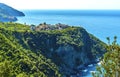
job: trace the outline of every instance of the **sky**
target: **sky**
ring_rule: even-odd
[[[120,9],[120,0],[0,0],[0,3],[4,3],[8,5],[17,9]]]

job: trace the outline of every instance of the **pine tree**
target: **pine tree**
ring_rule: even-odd
[[[120,46],[116,43],[117,41],[116,42],[117,37],[115,35],[114,40],[112,43],[113,44],[110,44],[110,40],[108,37],[107,39],[109,43],[106,48],[107,50],[107,51],[104,55],[104,56],[101,62],[101,65],[97,67],[97,71],[95,73],[91,73],[93,74],[93,77],[120,77]]]

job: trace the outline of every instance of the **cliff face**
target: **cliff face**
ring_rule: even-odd
[[[99,57],[101,57],[105,52],[104,46],[105,44],[95,37],[87,32],[84,28],[80,27],[72,27],[68,26],[65,28],[58,28],[54,30],[50,28],[48,29],[49,28],[42,30],[36,30],[38,31],[31,30],[30,26],[28,26],[21,24],[17,23],[13,23],[9,22],[11,23],[0,23],[0,54],[2,54],[0,60],[0,65],[2,64],[3,66],[5,60],[9,61],[10,59],[12,63],[8,63],[8,65],[10,65],[14,67],[10,67],[13,69],[12,72],[14,71],[14,74],[11,74],[16,76],[22,72],[23,72],[29,76],[36,76],[36,77],[44,75],[46,77],[56,77],[61,76],[58,71],[59,70],[63,75],[67,75],[69,76],[78,72],[81,72],[77,69],[82,69],[83,66],[87,66],[88,64],[95,63]],[[14,70],[14,68],[15,68],[17,69]],[[1,66],[0,69],[2,69]]]
[[[80,27],[71,27],[61,30],[51,30],[32,32],[26,32],[20,33],[16,32],[13,34],[19,41],[19,42],[24,48],[29,49],[30,49],[36,53],[39,52],[48,58],[49,58],[57,65],[58,65],[61,72],[66,75],[70,75],[71,73],[75,73],[76,71],[74,70],[81,66],[85,66],[92,63],[96,62],[96,59],[103,55],[103,54],[105,51],[104,46],[105,44],[95,37],[87,32],[86,30]]]
[[[3,22],[12,21],[16,21],[17,20],[16,16],[25,16],[24,13],[21,12],[5,4],[1,3],[0,4],[0,21]]]

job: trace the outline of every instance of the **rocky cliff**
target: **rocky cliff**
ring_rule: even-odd
[[[31,30],[30,26],[17,23],[11,23],[13,22],[8,23],[0,23],[0,54],[4,54],[0,56],[5,57],[2,59],[1,57],[0,61],[2,62],[5,60],[3,59],[12,60],[13,67],[16,67],[16,70],[20,70],[18,72],[14,71],[15,72],[14,74],[23,72],[29,76],[32,75],[34,76],[44,75],[48,77],[57,77],[59,74],[60,71],[61,74],[62,72],[62,76],[69,76],[72,74],[77,74],[75,73],[80,72],[79,70],[88,65],[92,63],[96,63],[98,58],[102,56],[105,52],[105,43],[104,43],[94,36],[86,31],[84,28],[80,27],[76,27],[68,26],[64,28],[57,28],[53,29],[53,25],[51,30],[51,28],[43,29]],[[56,70],[58,68],[59,72]],[[52,69],[55,68],[57,68],[56,69]],[[22,64],[21,62],[22,59]],[[15,65],[17,64],[18,66]],[[18,65],[20,64],[21,66]],[[9,45],[10,43],[10,47]]]
[[[89,65],[87,64],[95,63],[99,57],[101,57],[105,51],[104,46],[105,44],[97,38],[86,31],[84,28],[80,27],[67,27],[67,28],[59,30],[44,30],[28,32],[28,31],[22,33],[16,32],[12,34],[17,38],[19,42],[24,48],[29,49],[35,52],[36,53],[40,52],[42,54],[53,61],[58,67],[59,65],[59,70],[62,74],[67,75],[69,75],[77,72],[78,67],[85,66]]]

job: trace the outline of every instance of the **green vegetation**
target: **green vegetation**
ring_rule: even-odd
[[[115,35],[114,40],[111,45],[110,43],[110,39],[111,38],[107,37],[108,43],[107,48],[106,46],[107,51],[104,55],[104,56],[101,62],[101,65],[97,67],[97,71],[94,73],[93,74],[94,77],[119,77],[120,75],[120,47],[116,42],[117,37]]]
[[[46,24],[44,24],[43,29],[43,31],[40,26],[35,28],[36,27],[32,25],[33,29],[31,29],[31,26],[24,24],[10,22],[4,23],[0,23],[0,76],[5,77],[60,77],[63,75],[71,76],[71,73],[76,73],[76,70],[78,66],[85,64],[87,65],[87,64],[96,62],[96,59],[104,54],[105,52],[104,46],[105,44],[98,39],[93,36],[93,35],[88,33],[84,28],[80,27],[76,27],[60,24],[59,23],[58,28],[53,29],[53,27],[49,29],[49,26],[48,28],[44,27]],[[55,26],[56,28],[56,25],[52,25]],[[1,70],[1,69],[5,69],[3,70]]]
[[[48,59],[41,54],[39,53],[36,54],[32,51],[28,49],[24,49],[18,42],[17,39],[13,36],[13,32],[14,33],[16,32],[15,28],[20,29],[16,31],[21,32],[23,32],[27,30],[27,31],[29,30],[28,26],[24,27],[26,26],[20,24],[6,23],[0,23],[0,76],[3,77],[59,77],[61,76],[58,71],[58,67],[49,59]]]
[[[4,23],[1,22],[0,24],[0,28],[11,31],[15,31],[20,32],[30,31],[30,26],[21,24],[19,23],[8,22]]]

